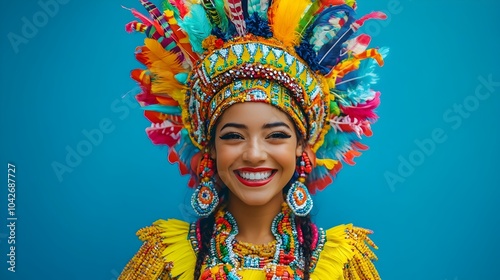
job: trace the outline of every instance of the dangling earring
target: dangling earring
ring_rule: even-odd
[[[214,186],[213,178],[214,174],[214,161],[210,157],[208,151],[205,152],[199,166],[198,172],[200,180],[200,183],[197,187],[191,198],[191,205],[197,215],[201,217],[205,217],[211,214],[219,203],[219,199],[218,194]]]
[[[310,160],[306,152],[303,152],[302,156],[300,157],[300,161],[297,167],[297,171],[299,175],[298,179],[293,183],[288,191],[286,198],[287,203],[293,212],[298,216],[305,216],[309,214],[313,206],[313,201],[305,183],[307,175],[312,171],[312,168]]]

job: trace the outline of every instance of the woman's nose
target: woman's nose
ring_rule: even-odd
[[[255,163],[259,163],[265,161],[267,158],[267,153],[265,149],[262,144],[257,141],[253,141],[247,146],[243,154],[243,160],[247,162],[255,164]]]

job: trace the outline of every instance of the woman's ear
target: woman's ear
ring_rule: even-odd
[[[296,149],[296,157],[300,157],[302,154],[304,150],[304,148],[302,142],[303,141],[298,141]]]
[[[304,149],[301,150],[300,155],[302,155],[302,152],[306,152],[311,162],[311,164],[314,168],[316,165],[316,158],[315,154],[310,146],[306,144]]]
[[[216,159],[216,152],[215,147],[211,147],[213,148],[210,148],[210,153],[209,151],[210,155],[210,158],[214,160]]]

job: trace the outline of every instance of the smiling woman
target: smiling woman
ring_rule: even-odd
[[[233,105],[224,112],[216,129],[215,136],[215,148],[213,153],[217,168],[217,174],[230,191],[230,197],[227,208],[237,210],[239,205],[259,207],[269,207],[272,212],[278,212],[283,201],[282,189],[286,186],[291,179],[296,167],[295,161],[302,153],[303,148],[299,145],[294,127],[287,115],[271,105],[263,103],[243,103]]]
[[[384,50],[367,49],[370,39],[367,34],[351,37],[367,19],[384,19],[384,14],[375,12],[356,20],[354,16],[355,1],[284,1],[248,1],[228,0],[202,1],[196,4],[180,1],[166,2],[163,14],[151,2],[140,0],[151,17],[144,16],[132,9],[132,13],[143,22],[134,21],[126,25],[127,30],[144,32],[148,37],[135,55],[147,68],[132,70],[132,77],[139,82],[143,91],[137,96],[153,125],[147,131],[153,143],[169,145],[169,160],[179,163],[181,173],[191,175],[189,185],[195,189],[190,202],[199,219],[191,223],[175,220],[161,220],[137,232],[144,244],[124,269],[119,279],[380,279],[372,261],[377,259],[369,247],[375,247],[367,235],[372,232],[347,224],[325,230],[316,226],[309,214],[314,205],[311,194],[328,186],[344,162],[353,164],[353,158],[367,148],[358,141],[364,135],[371,135],[370,124],[377,118],[373,110],[379,105],[379,93],[369,88],[375,82],[373,70],[376,63],[382,66]]]

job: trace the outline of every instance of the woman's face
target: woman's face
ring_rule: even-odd
[[[298,143],[294,125],[285,113],[269,104],[257,102],[237,103],[229,107],[220,118],[215,130],[215,150],[211,155],[216,159],[218,175],[225,185],[229,188],[231,195],[230,201],[235,200],[250,206],[261,206],[273,201],[283,201],[282,190],[290,180],[295,170],[297,156],[301,155],[303,149]]]

